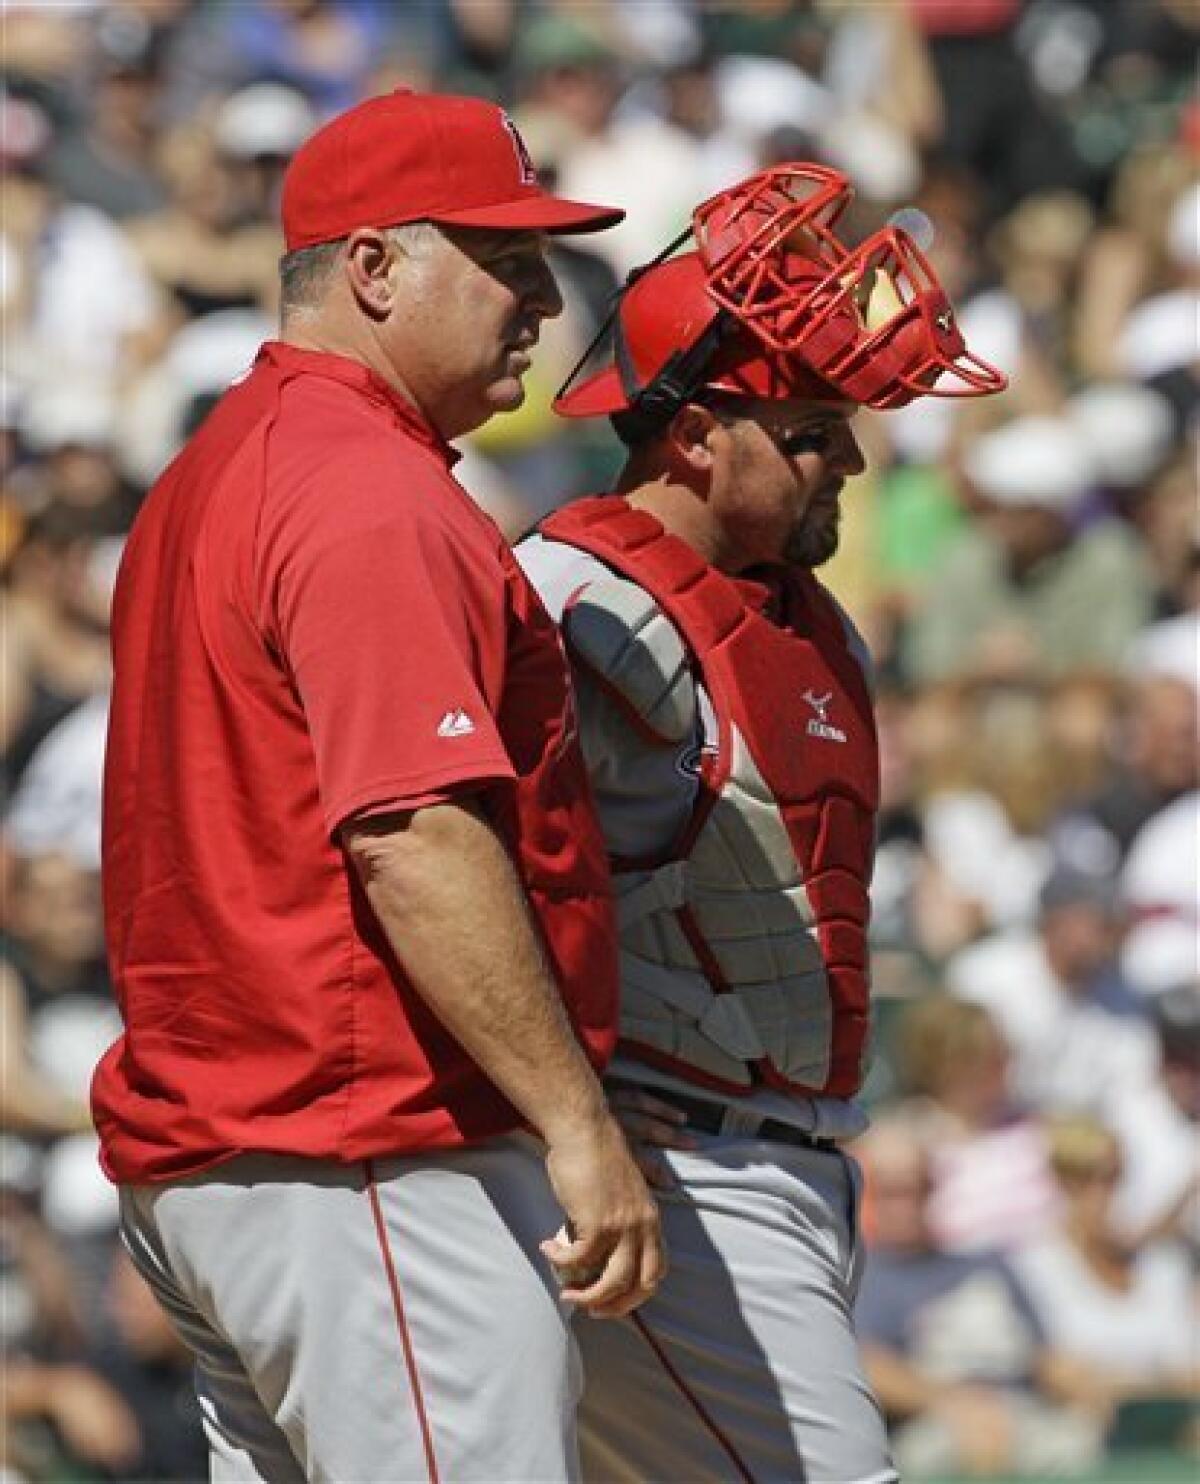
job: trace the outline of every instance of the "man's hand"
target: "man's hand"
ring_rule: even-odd
[[[610,1109],[627,1136],[636,1162],[648,1182],[657,1189],[670,1190],[677,1186],[673,1173],[658,1151],[665,1149],[692,1150],[698,1147],[696,1139],[685,1130],[686,1115],[677,1107],[653,1096],[650,1092],[631,1086],[618,1085],[605,1087]]]
[[[564,1283],[563,1296],[598,1318],[623,1317],[651,1297],[666,1270],[658,1210],[617,1123],[606,1115],[599,1122],[549,1140],[547,1159],[548,1177],[567,1218],[564,1231],[541,1247]]]

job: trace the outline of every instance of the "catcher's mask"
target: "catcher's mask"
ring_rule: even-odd
[[[1001,391],[1007,383],[1002,373],[969,352],[935,273],[907,232],[891,225],[850,250],[833,231],[853,192],[846,177],[827,167],[798,163],[773,167],[702,203],[693,214],[692,226],[651,263],[632,273],[609,320],[560,391],[554,408],[565,416],[609,415],[631,440],[663,427],[684,404],[706,389],[768,399],[794,398],[847,401],[883,410],[900,407],[923,395],[970,397]],[[611,328],[614,364],[574,386],[577,374]],[[669,257],[689,236],[695,237],[696,251]]]

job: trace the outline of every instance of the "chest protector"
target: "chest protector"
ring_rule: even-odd
[[[547,538],[591,552],[618,575],[587,586],[563,615],[564,636],[574,662],[587,668],[640,733],[655,743],[683,748],[697,735],[697,680],[711,698],[717,725],[717,750],[701,754],[696,804],[684,829],[664,857],[615,861],[622,967],[621,1045],[626,1052],[705,1085],[736,1094],[763,1083],[785,1091],[847,1097],[862,1083],[868,1026],[867,890],[878,796],[878,746],[868,690],[837,606],[808,572],[792,572],[783,583],[780,621],[769,620],[750,603],[744,586],[719,573],[650,516],[616,496],[581,501],[551,516],[540,528]]]

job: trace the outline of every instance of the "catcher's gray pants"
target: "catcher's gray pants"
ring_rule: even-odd
[[[750,1484],[889,1484],[896,1480],[880,1411],[864,1379],[850,1315],[859,1280],[859,1250],[856,1233],[857,1169],[845,1154],[730,1136],[700,1137],[700,1150],[665,1154],[679,1187],[661,1198],[670,1269],[655,1297],[630,1320],[600,1323],[581,1316],[575,1323],[586,1375],[580,1416],[580,1449],[587,1484]]]
[[[515,1484],[578,1479],[573,1419],[579,1392],[578,1359],[555,1281],[537,1246],[562,1224],[537,1145],[520,1134],[475,1148],[351,1167],[291,1157],[245,1155],[196,1177],[163,1186],[122,1189],[123,1236],[137,1264],[193,1352],[214,1480],[363,1484],[367,1481],[510,1481]]]

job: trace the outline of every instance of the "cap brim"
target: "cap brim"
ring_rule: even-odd
[[[546,194],[540,194],[486,206],[430,214],[430,219],[438,222],[484,228],[543,231],[553,234],[581,234],[599,231],[616,225],[624,219],[627,213],[622,209],[569,200]]]
[[[616,367],[608,367],[574,387],[553,402],[553,411],[564,417],[590,417],[608,415],[628,410],[630,404]]]

